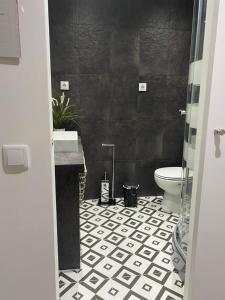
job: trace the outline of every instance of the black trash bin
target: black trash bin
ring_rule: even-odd
[[[124,203],[125,207],[137,207],[137,197],[138,193],[139,185],[123,185],[124,199]]]

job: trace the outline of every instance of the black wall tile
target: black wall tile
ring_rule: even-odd
[[[152,195],[162,193],[155,183],[154,178],[155,168],[181,165],[184,128],[184,118],[180,117],[178,110],[186,107],[186,93],[190,45],[193,0],[69,0],[65,3],[60,0],[49,0],[52,78],[53,97],[59,97],[61,93],[59,87],[59,80],[69,80],[71,88],[65,95],[71,97],[71,102],[79,106],[81,117],[79,130],[81,134],[86,158],[88,173],[86,198],[95,198],[100,196],[100,182],[106,170],[110,178],[112,173],[111,150],[107,148],[102,148],[102,143],[116,143],[116,196],[122,196],[122,184],[127,183],[141,184],[140,195]],[[138,93],[138,82],[148,82],[148,89],[147,93]]]
[[[140,18],[141,19],[140,24],[142,28],[148,28],[146,27],[156,28],[160,28],[164,29],[169,28],[170,24],[172,10],[173,8],[173,4],[171,0],[170,1],[160,0],[141,0],[140,3],[142,7]]]
[[[77,23],[78,12],[77,7],[78,1],[76,0],[67,0],[65,4],[65,1],[61,1],[49,0],[49,20],[51,25],[57,26],[58,25],[73,24]]]
[[[139,78],[137,75],[126,75],[122,74],[122,76],[114,75],[110,75],[110,120],[135,120],[137,116],[137,99],[138,91],[137,93]]]
[[[135,160],[136,150],[136,121],[134,120],[118,120],[116,121],[110,121],[109,126],[109,137],[110,143],[111,143],[115,144],[116,148],[116,155],[115,153],[116,160]]]
[[[168,74],[173,75],[186,75],[188,70],[190,53],[191,36],[191,32],[190,31],[172,30],[170,33],[169,43],[168,45],[169,49],[168,54]]]
[[[158,187],[155,182],[154,178],[154,174],[155,170],[161,164],[158,164],[152,165],[152,162],[147,160],[142,160],[144,161],[137,161],[136,164],[135,177],[136,181],[135,182],[140,185],[139,194],[141,196],[151,195],[152,196],[157,195],[161,195],[163,192]]]
[[[170,28],[181,30],[190,30],[192,26],[193,6],[193,1],[187,0],[174,0],[173,2],[172,8],[172,12],[170,22]]]
[[[82,119],[81,122],[81,130],[83,147],[84,147],[85,156],[89,161],[94,160],[92,161],[97,160],[101,161],[106,160],[110,160],[111,158],[111,154],[108,148],[103,148],[102,145],[104,143],[108,143],[110,142],[109,131],[109,125],[107,121],[94,120],[86,119]]]
[[[81,111],[82,117],[87,118],[90,120],[109,120],[110,110],[110,91],[109,76],[102,74],[100,75],[93,74],[89,75],[80,75],[79,85],[80,87],[80,93]]]
[[[113,21],[111,7],[111,1],[109,0],[78,0],[78,10],[79,24],[86,25],[96,25],[106,27],[111,26]]]
[[[162,159],[163,157],[163,144],[165,133],[165,128],[167,124],[167,122],[162,120],[159,115],[158,120],[141,119],[138,121],[137,126],[137,139],[136,146],[137,144],[136,153],[136,159],[139,160],[147,160]]]
[[[139,32],[134,30],[126,29],[128,30],[123,30],[114,30],[112,34],[110,45],[110,71],[115,74],[119,75],[124,74],[138,74],[139,60]]]
[[[111,31],[90,25],[84,26],[85,25],[79,26],[79,54],[80,74],[103,74],[109,71],[110,57],[110,47]]]
[[[163,157],[168,160],[172,160],[173,161],[175,166],[180,166],[181,164],[181,160],[183,148],[184,134],[184,119],[180,118],[175,119],[177,120],[172,120],[172,121],[168,123],[165,129],[165,133],[163,143]]]
[[[147,76],[141,76],[140,79],[143,82],[147,82],[148,86],[147,91],[146,93],[139,93],[138,96],[138,117],[139,119],[143,118],[147,118],[152,119],[156,121],[159,118],[167,118],[166,111],[166,109],[168,101],[168,93],[167,76],[163,75],[159,75],[157,76],[153,75],[149,75]]]
[[[148,74],[157,75],[166,75],[168,72],[168,54],[169,56],[168,46],[170,34],[170,30],[164,29],[144,28],[146,29],[141,29],[140,34],[140,74],[144,76]]]
[[[51,60],[51,68],[53,72],[61,72],[65,73],[70,74],[78,73],[79,69],[79,63],[78,40],[78,32],[75,25],[67,24],[59,24],[55,25],[50,23],[50,38]]]
[[[118,29],[122,29],[120,28],[127,29],[136,29],[140,27],[141,22],[143,15],[143,9],[147,7],[143,1],[131,0],[122,0],[124,1],[116,0],[111,0],[111,8],[112,20],[113,28]]]

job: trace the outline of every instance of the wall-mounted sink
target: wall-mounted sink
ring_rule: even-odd
[[[78,150],[78,132],[76,131],[53,131],[53,137],[55,152],[77,152]]]

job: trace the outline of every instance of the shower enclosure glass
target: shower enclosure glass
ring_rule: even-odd
[[[183,175],[182,198],[180,221],[175,232],[173,241],[174,255],[173,261],[181,276],[184,280],[186,259],[189,237],[189,225],[192,196],[192,190],[193,174],[195,162],[194,160],[195,156],[195,149],[197,130],[197,126],[199,102],[201,75],[201,70],[203,55],[204,34],[205,30],[206,6],[208,0],[195,0],[194,9],[192,35],[190,61],[188,87],[187,96],[186,119],[184,139],[183,164]]]

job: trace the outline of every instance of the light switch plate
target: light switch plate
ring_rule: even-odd
[[[69,81],[60,81],[60,89],[63,90],[69,90]]]
[[[7,168],[15,168],[28,169],[30,166],[30,151],[28,145],[3,145],[3,157],[4,167]]]
[[[147,90],[147,83],[139,83],[139,92],[146,92]]]

